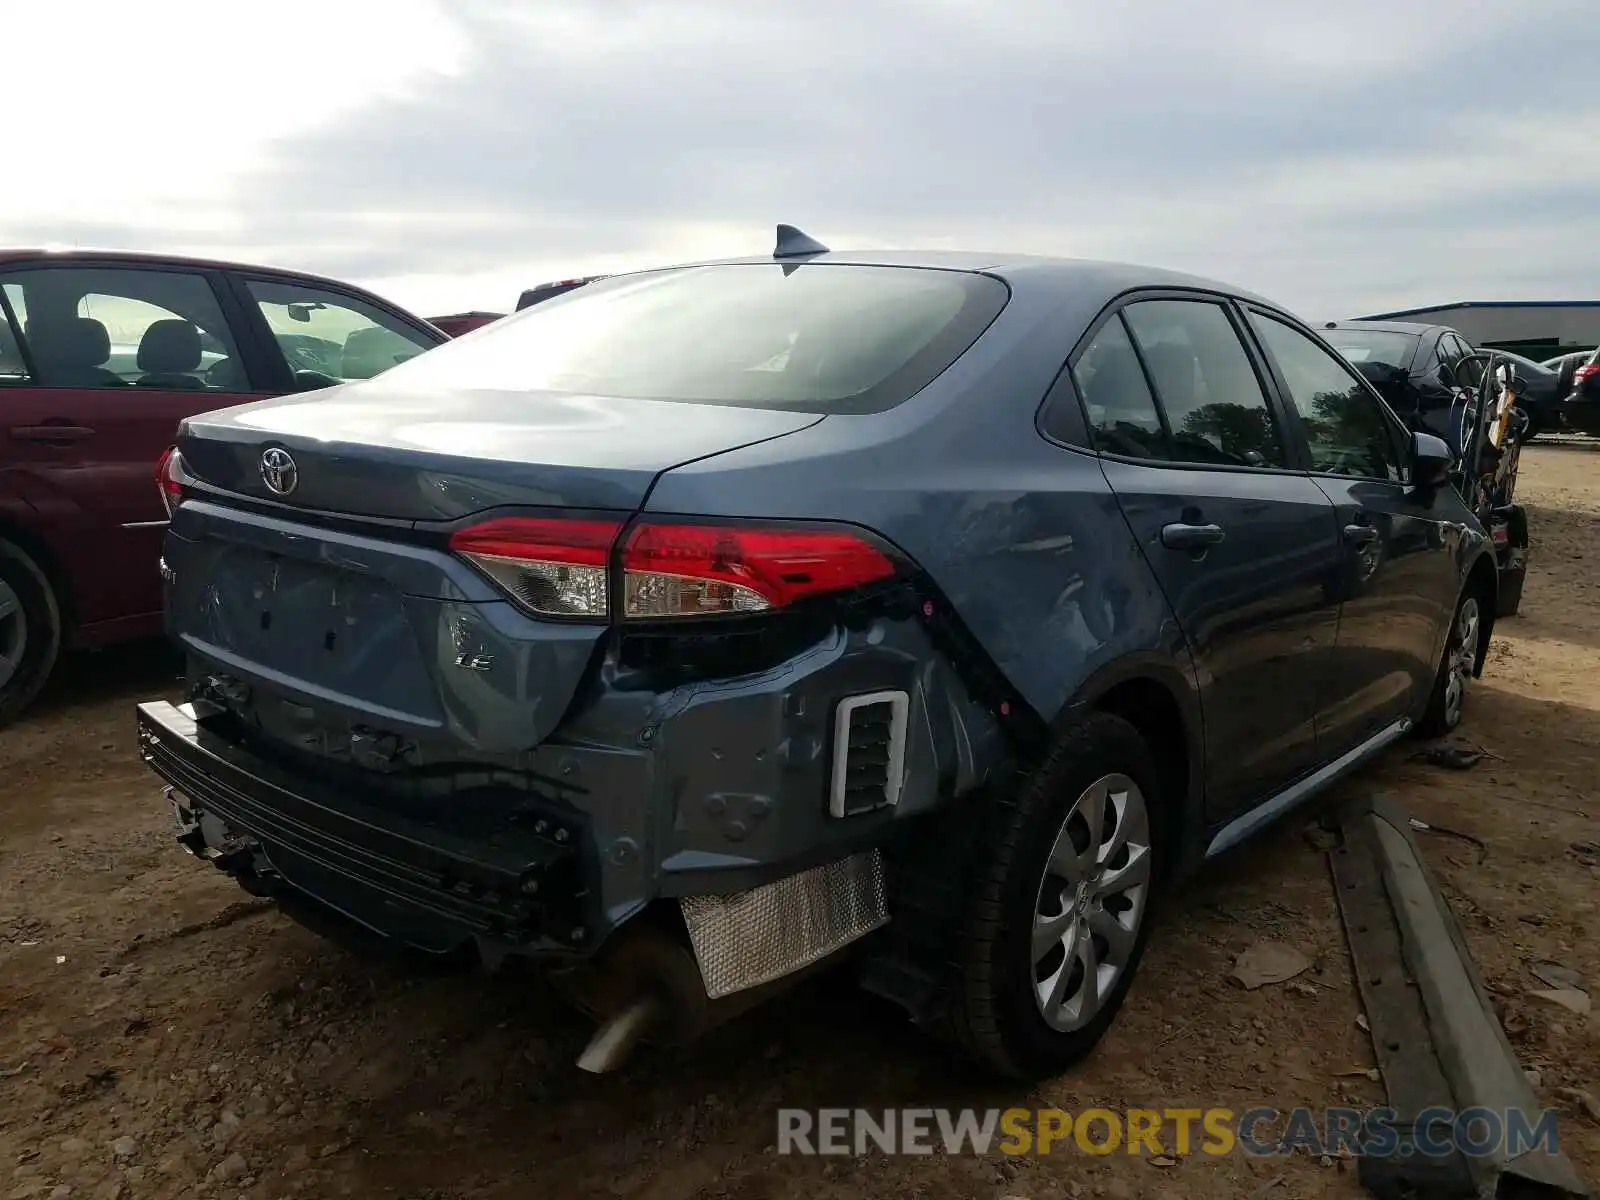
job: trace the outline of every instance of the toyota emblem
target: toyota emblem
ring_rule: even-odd
[[[293,492],[298,485],[298,469],[293,459],[288,452],[280,448],[271,448],[263,453],[260,466],[261,477],[269,490],[278,496],[286,496]]]

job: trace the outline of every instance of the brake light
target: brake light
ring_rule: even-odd
[[[181,460],[175,445],[164,451],[157,461],[155,476],[165,510],[170,521],[183,497],[183,491],[178,472]]]
[[[625,590],[622,613],[626,619],[653,619],[756,612],[782,608],[807,597],[850,589],[890,577],[897,570],[893,561],[863,538],[847,531],[676,524],[645,522],[632,529],[623,552]]]
[[[894,576],[897,562],[865,537],[847,530],[644,521],[633,526],[621,550],[621,615],[629,621],[736,615],[776,610],[814,596],[852,589]],[[496,519],[456,532],[450,539],[450,549],[480,569],[531,614],[603,621],[611,612],[609,560],[623,523],[609,520],[513,517]]]
[[[1590,363],[1578,367],[1574,375],[1574,386],[1579,385],[1600,374],[1600,363]]]
[[[608,565],[610,550],[622,528],[621,521],[549,519],[512,517],[491,520],[456,532],[450,539],[450,549],[478,567],[531,613],[547,616],[605,619],[609,614]]]

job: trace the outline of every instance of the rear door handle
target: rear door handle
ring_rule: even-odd
[[[72,424],[63,423],[59,424],[48,423],[43,425],[11,427],[10,432],[12,439],[37,442],[74,442],[84,440],[93,436],[95,431],[91,428]]]
[[[1346,541],[1357,546],[1367,545],[1378,540],[1379,532],[1374,526],[1353,523],[1345,526],[1343,530],[1343,534]]]
[[[1204,550],[1224,541],[1225,533],[1221,526],[1213,524],[1172,523],[1162,527],[1160,535],[1161,545],[1170,549],[1192,551]]]

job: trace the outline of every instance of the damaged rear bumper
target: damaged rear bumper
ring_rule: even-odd
[[[197,706],[152,702],[137,706],[138,737],[142,759],[169,785],[182,844],[264,895],[293,888],[370,933],[431,953],[448,954],[476,941],[483,952],[515,945],[580,952],[587,935],[582,916],[583,885],[574,829],[548,820],[524,829],[508,828],[491,842],[469,838],[374,807],[281,770],[206,730]]]
[[[141,757],[165,781],[183,847],[229,873],[254,893],[276,897],[301,921],[336,938],[452,956],[473,948],[481,960],[495,962],[509,953],[582,958],[597,939],[584,923],[592,914],[583,828],[546,817],[486,840],[470,839],[377,808],[287,774],[205,728],[204,705],[149,702],[136,709]],[[683,916],[707,1001],[763,986],[810,967],[889,922],[882,857],[875,849],[795,872],[764,885],[721,895],[697,895],[681,900]]]
[[[217,664],[192,660],[193,704],[140,704],[137,729],[143,758],[169,787],[184,844],[259,894],[278,895],[292,915],[327,934],[341,932],[293,910],[303,900],[382,943],[497,962],[509,955],[546,959],[558,966],[605,958],[623,934],[648,926],[685,931],[707,997],[715,1001],[794,975],[888,923],[897,850],[926,840],[927,822],[980,786],[1003,758],[1004,731],[914,622],[883,619],[835,631],[767,669],[732,677],[661,681],[609,668],[550,738],[527,750],[493,755],[454,738],[417,739],[412,762],[386,770],[368,768],[337,749],[356,735],[325,707],[313,727],[287,725],[278,714],[306,706],[267,680],[252,680],[243,702],[216,686]],[[641,920],[671,907],[673,921]]]

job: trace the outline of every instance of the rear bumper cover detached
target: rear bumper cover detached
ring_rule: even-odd
[[[578,960],[605,931],[585,927],[588,895],[582,860],[583,830],[555,820],[537,819],[529,830],[498,833],[489,841],[468,839],[288,776],[205,727],[205,705],[152,702],[137,706],[138,737],[142,758],[167,784],[181,843],[190,853],[210,861],[256,894],[271,896],[305,925],[343,941],[458,958],[471,946],[478,960],[493,964],[510,952]],[[883,861],[875,849],[786,875],[772,883],[723,895],[698,895],[682,900],[683,915],[709,1000],[760,986],[808,967],[887,923]]]
[[[736,991],[793,970],[886,922],[886,859],[930,817],[980,785],[1002,758],[1003,731],[914,624],[879,619],[862,628],[836,632],[770,670],[733,678],[692,680],[659,689],[599,686],[563,722],[556,734],[513,761],[454,768],[446,746],[430,765],[380,772],[290,746],[260,723],[274,699],[264,685],[246,710],[197,683],[191,704],[152,702],[137,706],[141,757],[169,787],[183,845],[258,894],[278,896],[291,914],[323,932],[443,955],[470,954],[493,965],[508,954],[573,962],[599,953],[620,929],[659,901],[678,906],[711,995]],[[837,784],[874,763],[885,779],[881,803],[840,805]],[[887,753],[851,702],[876,699],[889,712]],[[191,664],[191,678],[205,680],[208,664]]]
[[[370,805],[281,770],[206,729],[204,706],[150,702],[137,706],[140,756],[170,787],[183,844],[236,877],[251,890],[275,895],[287,887],[378,937],[443,955],[475,939],[482,951],[494,946],[540,944],[551,950],[579,950],[586,936],[581,921],[583,887],[574,828],[542,821],[525,830],[507,829],[490,841],[471,839]]]

